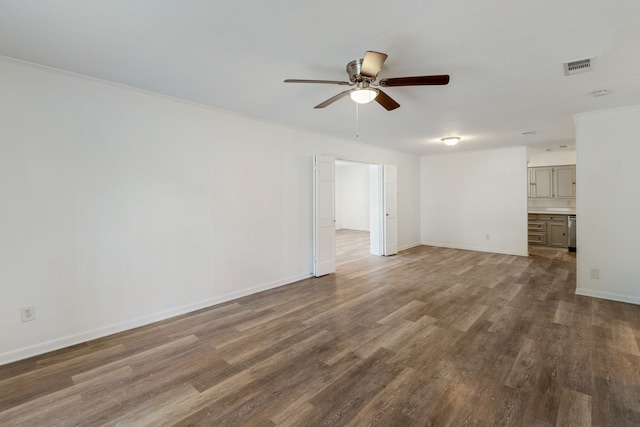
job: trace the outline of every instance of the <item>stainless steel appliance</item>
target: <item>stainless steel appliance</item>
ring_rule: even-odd
[[[571,252],[576,252],[576,216],[571,214],[568,218],[568,250]]]

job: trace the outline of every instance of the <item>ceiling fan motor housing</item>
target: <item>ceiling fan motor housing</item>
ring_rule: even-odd
[[[363,59],[357,59],[347,63],[346,70],[349,76],[350,82],[355,83],[360,82],[365,80],[369,82],[375,81],[375,78],[365,77],[361,75],[361,72]]]

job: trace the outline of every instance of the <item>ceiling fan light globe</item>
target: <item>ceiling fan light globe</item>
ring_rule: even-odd
[[[368,88],[364,88],[360,89],[353,89],[349,94],[352,100],[360,104],[364,104],[368,103],[372,101],[377,97],[378,93],[378,89]]]

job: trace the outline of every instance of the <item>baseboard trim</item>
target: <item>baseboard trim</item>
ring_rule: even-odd
[[[0,365],[6,364],[46,353],[125,331],[177,316],[185,314],[232,300],[289,284],[311,277],[311,273],[302,274],[271,282],[262,284],[235,292],[230,293],[217,297],[170,309],[122,322],[52,340],[0,354]]]
[[[507,255],[521,256],[528,257],[528,251],[523,252],[515,251],[506,251],[489,248],[476,247],[460,245],[453,245],[445,243],[437,242],[422,242],[421,245],[440,247],[453,249],[457,249],[473,251],[482,252],[502,254]]]
[[[597,298],[638,305],[640,305],[640,297],[632,296],[621,294],[612,293],[608,292],[582,288],[577,288],[575,293],[579,295]]]
[[[423,245],[419,242],[415,242],[417,243],[413,243],[406,245],[404,245],[398,248],[399,251],[403,251],[409,249]]]

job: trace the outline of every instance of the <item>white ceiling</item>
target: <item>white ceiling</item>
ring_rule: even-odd
[[[44,65],[176,97],[276,123],[351,140],[421,154],[515,145],[549,148],[575,143],[572,113],[640,104],[640,0],[439,0],[353,1],[123,0],[0,0],[0,55]],[[390,113],[374,102],[360,107],[357,129],[355,104],[346,97],[324,109],[314,110],[313,106],[344,90],[343,86],[282,83],[285,78],[347,80],[345,65],[368,50],[386,52],[389,56],[378,78],[449,73],[452,82],[446,86],[393,87],[384,90],[402,106]],[[563,74],[563,62],[595,56],[593,71],[568,77]],[[461,136],[462,140],[456,147],[444,147],[439,138],[449,135]],[[603,89],[611,91],[609,96],[593,98],[590,93]],[[521,136],[523,131],[534,131],[535,135]]]

